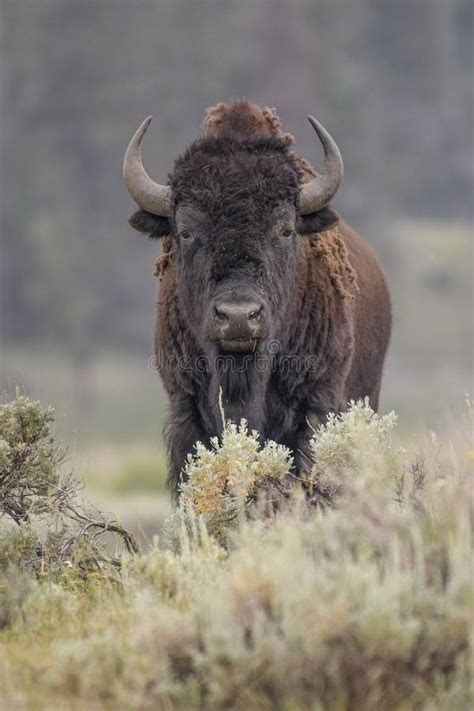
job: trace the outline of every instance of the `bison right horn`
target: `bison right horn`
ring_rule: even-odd
[[[141,143],[153,117],[149,116],[140,126],[132,137],[125,153],[123,165],[123,176],[129,193],[141,208],[155,215],[166,217],[171,216],[171,187],[154,182],[144,169],[141,158]]]
[[[339,149],[335,141],[326,129],[312,116],[308,116],[309,121],[318,135],[324,150],[324,165],[323,172],[319,174],[310,182],[302,186],[300,194],[300,214],[305,215],[315,212],[323,208],[335,195],[341,183],[343,176],[343,160]]]

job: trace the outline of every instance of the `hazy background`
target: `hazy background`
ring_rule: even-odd
[[[275,107],[287,130],[296,135],[296,149],[320,166],[320,151],[305,117],[313,112],[335,136],[345,158],[345,180],[333,205],[371,244],[385,267],[393,297],[395,325],[381,400],[381,410],[398,409],[402,433],[413,437],[423,427],[443,427],[447,416],[463,406],[464,394],[471,388],[472,332],[471,256],[473,177],[473,3],[469,0],[215,0],[0,0],[0,86],[1,210],[0,389],[11,394],[18,383],[27,393],[57,406],[59,427],[84,474],[109,497],[157,506],[150,492],[161,493],[164,469],[161,434],[166,407],[158,376],[149,369],[157,282],[151,273],[160,248],[129,228],[126,220],[135,208],[121,181],[122,156],[132,132],[148,113],[155,118],[145,141],[144,160],[150,174],[164,181],[175,157],[199,134],[206,107],[241,96]]]

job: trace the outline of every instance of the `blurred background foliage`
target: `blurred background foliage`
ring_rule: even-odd
[[[296,136],[296,148],[318,166],[321,157],[305,115],[313,112],[334,134],[345,158],[346,176],[334,206],[372,245],[385,267],[393,296],[395,324],[381,404],[383,412],[395,406],[406,431],[415,432],[422,425],[437,427],[446,413],[460,406],[470,385],[472,358],[472,297],[471,284],[473,168],[473,4],[465,0],[131,0],[0,0],[1,51],[0,86],[1,215],[0,388],[11,394],[18,383],[29,394],[57,406],[61,430],[74,445],[84,471],[121,495],[130,492],[132,481],[141,492],[161,491],[164,474],[161,431],[167,408],[158,377],[149,366],[157,283],[151,272],[160,247],[131,230],[126,221],[135,208],[121,181],[121,158],[131,134],[148,113],[155,117],[144,148],[148,172],[164,181],[177,155],[198,135],[207,106],[241,96],[275,107],[286,128]]]

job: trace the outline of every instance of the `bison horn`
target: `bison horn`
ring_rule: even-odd
[[[324,152],[324,165],[323,172],[319,174],[310,182],[302,186],[300,194],[300,214],[305,215],[318,211],[328,203],[335,195],[339,187],[343,177],[343,160],[339,149],[336,143],[327,130],[312,116],[307,117],[316,132],[322,144]]]
[[[149,116],[143,122],[132,137],[125,153],[123,165],[123,177],[130,194],[140,207],[155,215],[166,217],[171,215],[171,187],[154,182],[144,169],[141,158],[141,143],[153,117]]]

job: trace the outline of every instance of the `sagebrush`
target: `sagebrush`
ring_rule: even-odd
[[[428,709],[469,707],[472,584],[471,553],[473,510],[466,442],[460,444],[458,454],[434,441],[414,455],[391,444],[395,416],[379,417],[364,403],[354,403],[346,414],[331,419],[327,426],[317,431],[313,441],[314,465],[303,490],[293,486],[285,507],[261,513],[257,483],[285,480],[290,462],[289,453],[273,444],[265,451],[246,427],[227,424],[222,444],[215,443],[209,452],[200,447],[189,463],[190,482],[183,490],[185,503],[168,524],[179,544],[171,549],[161,537],[140,554],[124,553],[120,568],[83,571],[68,566],[53,576],[21,566],[21,556],[4,571],[2,581],[3,630],[0,634],[1,684],[5,707],[65,708],[260,709]],[[227,522],[221,515],[217,536],[213,534],[213,522],[228,507],[234,512]],[[314,495],[326,505],[314,505]]]
[[[104,532],[115,536],[130,551],[137,551],[138,547],[132,535],[114,518],[106,518],[83,496],[83,483],[68,465],[67,454],[56,442],[53,434],[54,412],[52,408],[43,408],[40,403],[18,393],[14,400],[0,405],[0,571],[14,564],[36,570],[61,573],[65,566],[78,567],[83,571],[107,569],[111,566],[121,566],[117,554],[112,554],[102,539]]]

